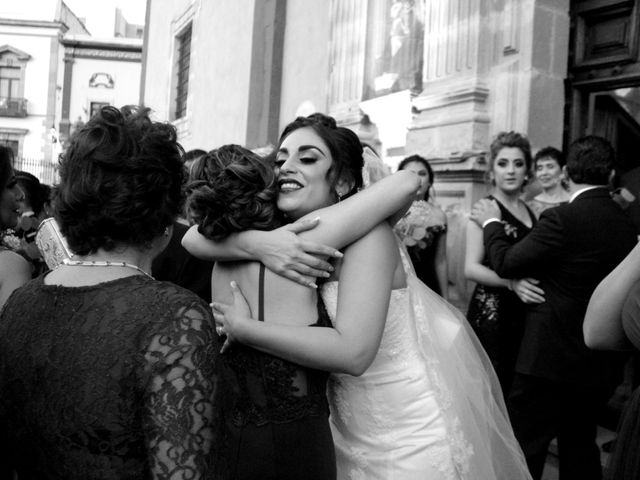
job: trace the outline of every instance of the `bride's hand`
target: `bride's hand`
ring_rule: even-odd
[[[252,321],[250,308],[245,298],[236,282],[232,281],[230,284],[233,297],[233,304],[227,304],[215,301],[211,305],[213,314],[216,324],[216,331],[219,336],[226,336],[225,342],[220,352],[223,353],[235,342],[240,340],[240,330],[245,323]]]
[[[277,274],[306,286],[316,288],[315,277],[328,277],[333,269],[330,263],[316,256],[342,257],[342,255],[337,249],[300,238],[297,234],[304,231],[309,230],[317,226],[319,219],[312,220],[305,220],[290,224],[268,232],[260,232],[261,238],[254,248],[256,256],[267,268]]]

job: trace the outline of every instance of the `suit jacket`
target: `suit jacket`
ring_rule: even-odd
[[[193,256],[182,246],[181,241],[189,227],[179,222],[174,222],[173,234],[167,247],[153,260],[152,273],[157,280],[168,281],[188,289],[197,294],[209,304],[211,301],[211,275],[214,262],[201,260]]]
[[[637,242],[635,229],[629,218],[611,198],[607,189],[600,187],[580,193],[572,202],[544,211],[537,224],[529,234],[515,245],[510,246],[501,223],[493,222],[484,227],[484,241],[491,267],[501,278],[538,278],[545,293],[545,302],[526,306],[525,330],[516,366],[516,372],[562,381],[575,382],[587,386],[608,386],[619,381],[624,358],[619,353],[594,351],[587,348],[584,342],[582,327],[588,302],[596,286],[629,252]]]

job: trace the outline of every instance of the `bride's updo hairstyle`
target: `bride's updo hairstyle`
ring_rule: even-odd
[[[185,174],[181,158],[184,152],[177,142],[176,129],[169,124],[151,121],[148,108],[129,106],[118,109],[110,106],[103,108],[83,126],[72,135],[69,146],[60,161],[60,181],[54,203],[54,215],[70,247],[76,254],[87,255],[101,248],[110,251],[123,244],[149,249],[154,239],[160,236],[181,212],[184,198],[183,193]]]
[[[315,113],[306,117],[298,117],[286,126],[280,137],[278,147],[275,151],[275,155],[285,138],[294,131],[301,128],[310,127],[326,144],[332,157],[333,162],[328,172],[328,181],[334,193],[339,180],[346,181],[351,187],[348,193],[339,198],[336,192],[336,200],[345,198],[357,192],[363,185],[362,169],[364,164],[363,155],[363,149],[359,138],[353,131],[347,128],[337,126],[335,118],[319,113]]]
[[[276,206],[277,186],[275,173],[271,165],[252,151],[237,145],[226,145],[209,152],[200,158],[194,165],[190,174],[189,195],[187,206],[188,215],[198,226],[198,231],[207,238],[218,241],[223,239],[233,233],[249,229],[262,230],[270,230],[281,225],[281,217]]]

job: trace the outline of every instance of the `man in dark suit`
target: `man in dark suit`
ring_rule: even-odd
[[[534,479],[541,478],[550,441],[557,436],[560,479],[600,479],[602,475],[598,448],[595,442],[597,419],[621,378],[623,360],[618,353],[593,351],[587,348],[583,339],[582,326],[589,299],[596,286],[627,254],[637,242],[635,229],[627,216],[611,198],[607,186],[613,173],[614,152],[609,142],[599,137],[587,136],[571,144],[565,168],[572,195],[569,203],[544,211],[532,232],[512,247],[507,240],[499,210],[491,201],[482,200],[475,205],[471,217],[484,229],[484,241],[492,269],[503,278],[533,277],[540,280],[540,287],[545,291],[545,303],[528,304],[525,320],[525,330],[516,365],[516,376],[507,401],[512,424]],[[526,302],[526,291],[521,298]]]

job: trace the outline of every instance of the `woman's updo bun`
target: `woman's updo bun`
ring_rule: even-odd
[[[222,240],[231,234],[249,229],[270,230],[281,224],[281,219],[276,207],[277,185],[276,176],[271,165],[251,151],[238,145],[230,144],[213,150],[202,157],[195,163],[191,172],[191,181],[189,185],[188,214],[192,221],[198,225],[198,231],[207,238],[218,241]]]

